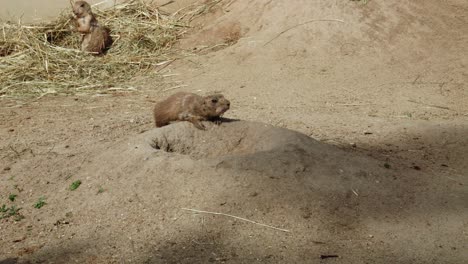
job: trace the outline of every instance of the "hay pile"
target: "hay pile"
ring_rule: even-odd
[[[190,22],[194,17],[203,13],[220,1],[208,1],[203,4],[182,10],[170,15],[164,14],[151,2],[140,0],[131,0],[106,10],[100,10],[93,6],[93,11],[101,24],[110,28],[114,43],[105,56],[94,56],[80,52],[80,35],[76,32],[71,10],[65,10],[55,21],[34,25],[24,25],[2,22],[0,36],[0,96],[34,96],[52,93],[73,93],[87,91],[101,91],[105,89],[130,87],[129,80],[138,75],[148,75],[157,74],[155,67],[163,65],[181,56],[171,48],[186,31]]]

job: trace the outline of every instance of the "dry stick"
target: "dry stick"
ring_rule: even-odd
[[[230,6],[232,3],[236,1],[237,0],[232,0],[227,4],[226,4],[225,8],[226,6],[226,8]]]
[[[5,25],[3,25],[2,28],[4,41],[6,41],[6,34],[5,29]]]
[[[344,21],[339,19],[315,19],[317,20],[312,20],[308,21],[298,24],[280,32],[280,33],[270,40],[263,45],[264,46],[268,45],[270,43],[279,37],[283,34],[297,27],[305,25],[310,23],[317,22],[327,21],[332,22],[339,22],[344,23]]]
[[[178,89],[179,88],[186,87],[189,85],[176,85],[178,86],[174,86],[163,90],[162,92],[165,92],[171,90]]]
[[[221,215],[233,218],[244,221],[248,222],[262,226],[285,232],[291,232],[290,230],[284,229],[279,228],[264,224],[260,223],[247,219],[240,217],[222,213],[212,212],[199,210],[186,208],[180,208],[183,210],[190,211],[198,213],[202,213],[216,215]]]
[[[159,69],[155,71],[158,72],[159,72],[167,67],[173,63],[176,59],[169,61],[165,61],[157,64],[156,66],[162,66],[160,65],[164,66]]]
[[[171,4],[175,2],[174,0],[171,0],[167,2],[163,4],[162,4],[159,6],[157,7],[163,7],[167,5]]]
[[[445,106],[441,106],[429,104],[426,103],[413,100],[408,100],[408,102],[417,103],[415,104],[420,104],[430,107],[443,109],[447,110],[451,110],[450,108]]]
[[[375,105],[372,103],[360,103],[362,104],[357,103],[353,104],[354,103],[345,103],[343,104],[335,104],[333,105],[342,106],[362,106],[371,105]]]

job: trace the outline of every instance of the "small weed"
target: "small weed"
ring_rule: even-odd
[[[17,221],[19,221],[25,217],[18,212],[22,209],[20,208],[18,208],[14,205],[8,208],[6,205],[2,205],[4,206],[0,207],[0,219],[8,218],[14,216],[14,220]]]
[[[45,197],[41,196],[43,197],[40,197],[38,201],[34,204],[34,208],[40,209],[42,207],[47,204],[45,200]]]
[[[390,169],[391,166],[389,165],[391,164],[385,163],[384,162],[384,167],[388,169]]]
[[[412,118],[413,117],[411,112],[404,112],[403,115],[409,118]]]
[[[104,192],[104,189],[101,187],[100,186],[97,192],[97,194],[100,194]]]
[[[78,181],[74,181],[70,186],[70,190],[73,191],[77,189],[81,184],[82,183],[81,180],[76,180]]]
[[[14,202],[17,196],[16,194],[10,194],[9,196],[9,200],[13,202]]]

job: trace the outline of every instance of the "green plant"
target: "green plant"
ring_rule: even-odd
[[[70,186],[70,190],[73,191],[77,189],[81,184],[82,183],[81,180],[76,180],[78,181],[74,181]]]
[[[40,197],[36,203],[34,204],[34,208],[40,209],[42,207],[47,204],[45,200],[45,197],[41,196],[43,197]]]
[[[100,194],[104,192],[104,189],[100,186],[98,190],[97,194]]]
[[[9,200],[13,202],[14,202],[17,196],[16,194],[10,194],[9,196]]]
[[[21,208],[17,208],[16,205],[14,205],[8,208],[5,204],[0,207],[0,219],[8,218],[14,216],[14,220],[17,221],[19,221],[25,217],[18,212],[22,209]]]

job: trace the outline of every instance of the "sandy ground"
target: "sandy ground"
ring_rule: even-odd
[[[134,81],[138,91],[63,97],[46,97],[33,101],[2,98],[0,102],[0,205],[23,207],[18,213],[25,218],[16,222],[13,217],[0,219],[0,263],[390,263],[465,263],[468,259],[468,49],[468,4],[465,0],[387,1],[293,1],[237,1],[224,1],[223,6],[194,23],[194,31],[181,42],[181,48],[201,50],[216,45],[213,49],[174,63],[164,69],[162,79]],[[153,130],[151,107],[155,102],[176,91],[182,90],[201,93],[220,91],[233,103],[225,117],[242,120],[211,127],[203,133],[184,123]],[[228,214],[290,231],[279,230],[223,215],[193,212],[181,209],[186,208]],[[171,148],[154,149],[150,143],[161,139]],[[32,206],[43,196],[47,204],[38,210]],[[73,192],[68,188],[77,179],[83,183]],[[8,199],[9,194],[18,194],[14,203]],[[321,259],[321,255],[339,256]]]

